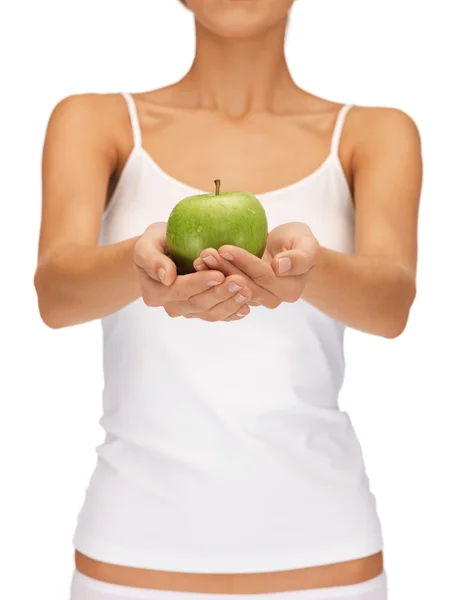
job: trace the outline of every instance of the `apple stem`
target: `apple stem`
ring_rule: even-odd
[[[220,193],[220,189],[221,181],[218,179],[214,181],[216,187],[215,194],[217,197]]]

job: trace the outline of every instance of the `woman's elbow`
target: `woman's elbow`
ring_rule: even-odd
[[[410,281],[404,290],[404,296],[402,300],[396,308],[396,310],[392,310],[392,303],[388,308],[388,312],[383,321],[380,334],[382,336],[389,339],[394,339],[400,336],[406,328],[409,319],[410,311],[416,296],[416,286],[414,281]]]
[[[44,276],[39,269],[35,274],[33,282],[36,294],[39,313],[41,319],[44,324],[51,329],[61,329],[70,325],[62,316],[59,303],[51,298],[48,292]]]
[[[41,319],[44,324],[51,329],[55,330],[62,329],[71,325],[69,322],[65,322],[63,319],[59,318],[56,312],[51,310],[43,309],[39,304],[39,311]]]
[[[386,323],[384,323],[380,331],[380,336],[384,337],[388,339],[394,339],[400,336],[404,331],[408,322],[409,314],[393,319],[386,320]]]

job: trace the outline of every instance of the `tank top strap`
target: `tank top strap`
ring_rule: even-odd
[[[341,137],[347,115],[353,105],[347,104],[342,107],[339,111],[334,130],[331,143],[331,154],[338,155],[340,142]]]
[[[130,93],[121,93],[127,103],[132,129],[134,144],[135,147],[139,147],[142,146],[142,137],[139,119],[136,107],[135,101]]]

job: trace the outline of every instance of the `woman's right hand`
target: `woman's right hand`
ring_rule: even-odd
[[[176,266],[166,253],[166,223],[153,223],[147,229],[134,246],[134,261],[137,267],[142,295],[145,304],[150,307],[163,307],[170,317],[196,318],[211,322],[240,320],[251,312],[248,304],[252,295],[243,276],[233,275],[226,277],[219,271],[209,270],[178,276]]]

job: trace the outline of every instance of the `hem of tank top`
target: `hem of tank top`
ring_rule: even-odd
[[[334,544],[328,547],[320,546],[313,551],[309,548],[303,552],[292,553],[284,556],[279,555],[263,556],[225,556],[221,557],[186,555],[162,555],[160,551],[151,554],[124,547],[102,542],[78,531],[73,538],[73,546],[77,551],[94,560],[123,567],[175,572],[211,574],[242,574],[284,571],[315,567],[361,559],[381,552],[384,546],[382,534],[376,534],[371,537],[351,542]]]
[[[130,152],[111,198],[103,213],[103,220],[110,213],[114,205],[120,190],[123,186],[130,168],[129,166],[135,154],[141,153],[146,159],[160,175],[173,184],[183,188],[188,191],[188,195],[199,195],[208,193],[207,191],[191,186],[167,173],[153,158],[149,152],[142,146],[135,145]],[[343,180],[352,209],[354,208],[353,197],[343,166],[338,154],[331,151],[317,168],[307,175],[293,183],[274,190],[259,194],[253,194],[263,203],[272,196],[286,193],[312,180],[323,172],[328,165],[328,163],[335,162],[340,176]]]

